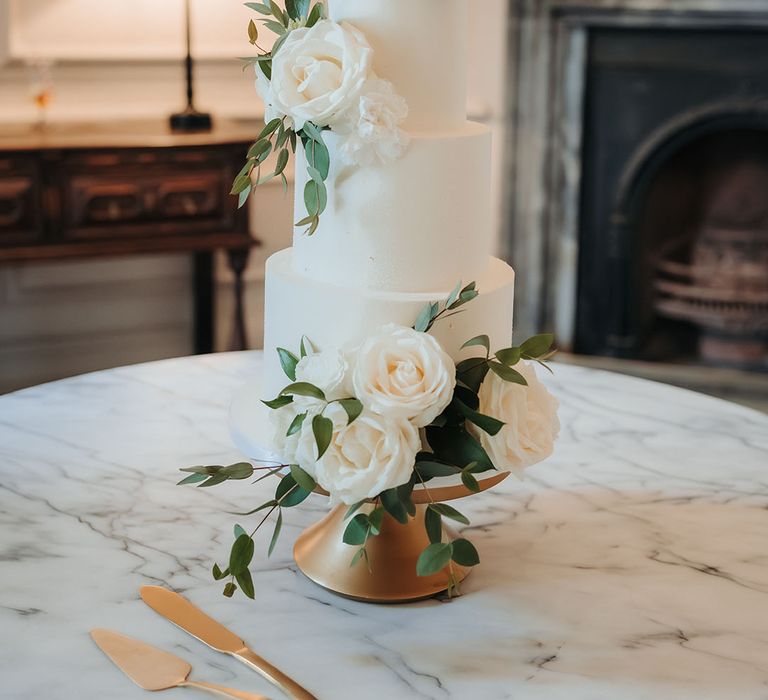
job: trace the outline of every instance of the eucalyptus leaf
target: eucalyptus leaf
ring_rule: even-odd
[[[483,358],[469,358],[458,363],[456,367],[458,380],[477,394],[489,370],[489,366],[488,361]]]
[[[455,462],[460,465],[465,465],[473,462],[477,463],[476,471],[487,471],[495,468],[488,455],[479,442],[472,437],[465,429],[452,427],[440,428],[427,427],[427,438],[430,445],[439,459],[449,462]]]
[[[387,512],[401,524],[406,524],[408,521],[408,511],[399,494],[397,489],[390,489],[380,493],[380,502]]]
[[[325,402],[326,398],[324,392],[319,388],[307,382],[297,382],[289,385],[280,392],[281,396],[295,396],[295,395],[318,399]]]
[[[299,361],[299,358],[289,351],[283,348],[278,347],[277,351],[283,371],[290,380],[294,382],[296,381],[296,367]]]
[[[343,534],[343,543],[350,545],[363,545],[367,540],[369,525],[369,520],[366,514],[359,513],[350,520]]]
[[[554,335],[548,333],[536,335],[526,340],[520,347],[522,356],[527,359],[536,359],[544,355],[550,351],[554,342]]]
[[[505,423],[493,417],[480,413],[466,405],[455,396],[451,404],[456,410],[468,420],[488,434],[494,437],[501,429]]]
[[[258,29],[254,21],[251,18],[248,25],[248,34],[249,40],[251,44],[255,44],[258,40]]]
[[[223,579],[229,576],[230,572],[229,568],[222,571],[218,565],[218,564],[214,563],[212,573],[214,580],[218,581]]]
[[[255,159],[262,160],[272,151],[272,144],[267,138],[262,138],[261,140],[257,140],[249,149],[247,156],[250,159]]]
[[[376,536],[380,534],[383,522],[385,511],[383,507],[379,506],[372,511],[368,516],[369,526],[370,524],[371,535]]]
[[[350,506],[345,513],[344,520],[348,519],[355,513],[364,505],[369,501],[365,499]]]
[[[302,358],[306,356],[315,352],[315,349],[311,342],[307,336],[302,336],[300,346],[300,353]]]
[[[239,209],[243,207],[246,203],[252,191],[252,185],[249,185],[248,187],[239,193],[238,198],[238,203],[237,208]]]
[[[238,175],[233,182],[232,187],[230,191],[230,195],[238,195],[245,190],[251,186],[251,180],[249,175],[245,174],[243,175]]]
[[[233,529],[234,537],[236,539],[237,539],[241,536],[247,534],[245,530],[241,525],[237,524],[236,523]]]
[[[511,347],[500,350],[495,353],[497,360],[508,367],[512,367],[520,361],[521,357],[521,347]]]
[[[281,22],[284,27],[288,27],[288,19],[285,14],[275,1],[276,0],[267,0],[268,3],[273,16],[280,22]]]
[[[527,382],[524,376],[520,372],[498,362],[491,361],[489,364],[490,369],[502,379],[507,382],[513,383],[525,386],[527,386]]]
[[[282,118],[275,118],[267,123],[257,138],[257,142],[258,142],[274,133],[283,123]]]
[[[277,158],[274,174],[278,175],[282,174],[287,166],[289,159],[289,153],[287,149],[284,149],[279,151]]]
[[[313,123],[308,121],[304,124],[303,131],[308,138],[317,142],[322,142],[323,138],[321,130]]]
[[[224,473],[220,472],[210,477],[204,482],[199,484],[199,488],[205,488],[214,486],[227,481],[229,477]]]
[[[432,543],[419,556],[416,567],[418,576],[430,576],[439,572],[448,565],[451,560],[453,549],[451,543]]]
[[[304,412],[295,416],[289,427],[287,431],[286,436],[287,437],[294,435],[300,431],[307,416],[307,412]]]
[[[432,503],[429,507],[443,516],[466,525],[470,524],[469,519],[453,507],[445,503]]]
[[[312,424],[313,433],[315,438],[318,454],[317,459],[322,458],[329,446],[333,435],[333,422],[324,416],[320,415],[316,415],[313,419]]]
[[[461,477],[463,485],[471,492],[476,493],[480,491],[480,487],[477,480],[470,471],[464,470],[461,473]]]
[[[286,27],[282,24],[276,21],[272,20],[264,20],[264,26],[271,30],[273,32],[281,37],[281,38],[287,36]],[[275,52],[273,47],[272,55],[274,56]]]
[[[241,462],[224,467],[221,471],[222,474],[226,475],[228,479],[235,480],[241,480],[249,478],[253,475],[254,469],[252,465],[248,462]]]
[[[348,415],[348,425],[353,422],[359,417],[363,410],[363,404],[357,399],[352,398],[340,400],[339,403]]]
[[[194,473],[189,475],[177,483],[177,485],[186,485],[198,483],[207,479],[209,477],[204,474]]]
[[[252,560],[254,552],[254,543],[252,538],[243,532],[236,540],[232,547],[230,555],[229,568],[232,574],[236,576],[241,572],[246,570]]]
[[[442,520],[441,515],[430,507],[428,507],[425,516],[425,528],[429,539],[432,544],[440,543],[442,539]]]
[[[462,282],[460,280],[456,285],[454,289],[453,289],[445,303],[446,307],[450,307],[457,299],[461,289]]]
[[[277,517],[273,533],[268,549],[268,556],[269,558],[272,554],[279,538],[282,528],[283,521],[282,512],[278,510],[278,517]]]
[[[276,410],[292,403],[293,401],[293,397],[289,395],[282,395],[270,401],[262,400],[262,403],[271,409]]]
[[[311,475],[310,475],[298,465],[293,464],[290,468],[290,472],[297,484],[303,489],[309,491],[313,491],[317,484]]]
[[[248,598],[253,599],[255,598],[254,586],[251,574],[247,568],[235,574],[235,578],[242,591]]]
[[[421,310],[413,327],[417,332],[426,332],[428,329],[432,320],[432,305],[428,302]]]
[[[475,346],[480,346],[486,349],[486,353],[490,352],[490,340],[488,335],[482,334],[484,335],[479,335],[471,339],[464,343],[461,347],[462,349]]]
[[[318,21],[324,17],[324,9],[322,4],[316,3],[312,8],[308,16],[306,24],[307,27],[311,27],[315,25]]]
[[[459,565],[468,567],[475,566],[480,562],[479,554],[473,544],[467,540],[462,538],[457,539],[452,542],[453,549],[452,554],[452,559]]]

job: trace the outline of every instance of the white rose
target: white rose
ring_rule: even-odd
[[[347,425],[347,414],[336,404],[325,413],[334,422],[334,432],[330,445],[323,456],[314,466],[313,473],[318,483],[331,494],[333,500],[350,505],[364,499],[372,498],[387,490],[407,483],[413,471],[416,454],[422,448],[418,430],[409,421],[363,412],[352,424]]]
[[[391,83],[373,76],[364,86],[357,110],[350,112],[348,123],[341,125],[336,130],[346,134],[340,145],[340,155],[347,164],[360,165],[385,164],[401,157],[410,140],[408,135],[398,127],[408,115],[408,107],[404,98],[396,94]]]
[[[300,359],[296,367],[296,381],[309,383],[321,389],[328,400],[332,400],[349,397],[349,392],[346,386],[346,381],[348,376],[349,366],[346,356],[341,351],[333,349],[310,354]]]
[[[295,418],[300,412],[296,404],[292,403],[279,409],[270,411],[269,418],[273,433],[271,445],[273,450],[280,458],[286,464],[294,463],[299,439],[299,435],[295,434],[291,436],[286,436],[291,424]]]
[[[537,377],[533,363],[521,362],[514,367],[527,379],[528,387],[504,381],[493,372],[489,372],[479,391],[479,411],[505,422],[502,428],[494,437],[468,423],[468,429],[478,439],[497,469],[521,473],[525,468],[550,457],[561,426],[557,415],[558,401],[544,386]]]
[[[273,58],[269,99],[265,100],[279,113],[293,118],[296,132],[302,130],[306,121],[310,121],[319,127],[330,126],[358,102],[363,87],[369,75],[372,59],[372,50],[361,32],[347,23],[338,23],[328,20],[322,20],[310,28],[303,27],[292,31]]]
[[[404,327],[389,323],[376,335],[367,339],[354,354],[352,380],[355,395],[368,410],[394,419],[399,418],[412,421],[416,427],[423,427],[431,423],[451,401],[456,381],[454,363],[432,336]]]
[[[258,66],[255,67],[256,77],[256,90],[264,104],[265,112],[264,120],[266,125],[276,118],[286,118],[285,124],[287,128],[293,128],[293,120],[274,106],[273,101],[273,96],[270,82]]]

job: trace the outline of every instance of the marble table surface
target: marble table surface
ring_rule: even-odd
[[[254,352],[165,361],[91,374],[0,397],[0,697],[10,699],[141,698],[145,695],[106,660],[87,636],[92,627],[109,627],[151,642],[191,661],[194,678],[283,697],[244,666],[201,645],[148,609],[137,597],[141,584],[163,584],[179,590],[242,636],[251,646],[313,690],[321,700],[417,698],[477,700],[526,699],[768,699],[768,417],[713,398],[623,376],[560,365],[548,383],[561,399],[563,432],[554,457],[532,469],[524,482],[509,480],[496,489],[461,503],[474,522],[468,529],[484,560],[464,585],[464,596],[449,603],[433,601],[405,606],[373,606],[338,598],[306,581],[291,561],[291,546],[296,535],[326,510],[322,497],[312,498],[307,508],[288,510],[282,540],[271,559],[265,557],[266,542],[257,542],[256,600],[223,598],[209,575],[211,563],[227,554],[234,517],[226,514],[260,503],[269,486],[241,483],[206,489],[175,487],[180,466],[238,460],[227,429],[227,407],[234,390],[259,373],[261,356]],[[170,697],[203,697],[196,690],[169,690]]]

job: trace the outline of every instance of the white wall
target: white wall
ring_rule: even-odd
[[[155,257],[54,264],[25,264],[0,267],[0,391],[85,370],[191,352],[191,323],[189,261],[183,256]],[[80,8],[88,3],[111,8],[113,0],[0,0],[0,65],[2,61],[3,36],[8,37],[16,58],[0,70],[0,124],[34,119],[34,109],[28,94],[29,71],[19,56],[62,52],[70,58],[53,66],[55,97],[50,113],[51,120],[64,121],[162,117],[181,107],[183,96],[182,65],[162,58],[180,53],[178,24],[173,18],[181,0],[133,0],[124,7],[162,12],[168,26],[161,26],[151,40],[139,42],[137,31],[123,27],[115,42],[65,41],[64,47],[44,31],[46,21],[56,17],[56,35],[69,32],[79,13],[62,13],[62,7]],[[262,111],[252,87],[252,74],[241,72],[238,61],[221,58],[249,54],[239,0],[196,0],[197,10],[215,8],[216,21],[202,21],[195,42],[207,59],[197,64],[197,105],[219,116],[253,119]],[[472,117],[487,121],[494,129],[494,173],[500,173],[503,138],[503,107],[507,0],[471,0],[469,108]],[[247,303],[252,347],[260,346],[262,335],[263,263],[267,255],[291,244],[292,198],[279,185],[262,187],[255,196],[251,228],[265,245],[253,253],[248,274]],[[218,309],[217,348],[227,349],[231,333],[231,280],[223,260],[218,262]],[[31,23],[3,32],[3,13],[12,5]],[[494,177],[494,213],[500,211],[498,177]],[[155,60],[136,60],[148,51]],[[84,55],[72,61],[78,46]],[[77,317],[78,323],[68,324],[62,320]],[[83,24],[75,22],[75,30],[83,31]],[[131,49],[142,44],[140,53]]]

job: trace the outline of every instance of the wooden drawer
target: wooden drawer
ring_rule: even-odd
[[[198,232],[208,230],[215,231],[232,223],[232,207],[227,198],[229,174],[225,169],[215,168],[190,170],[183,172],[148,167],[139,173],[129,167],[117,169],[105,169],[97,173],[74,173],[66,178],[64,239],[73,239],[164,234],[170,232]]]
[[[43,221],[37,162],[32,158],[13,158],[0,156],[0,246],[31,242],[41,238],[43,227]]]

